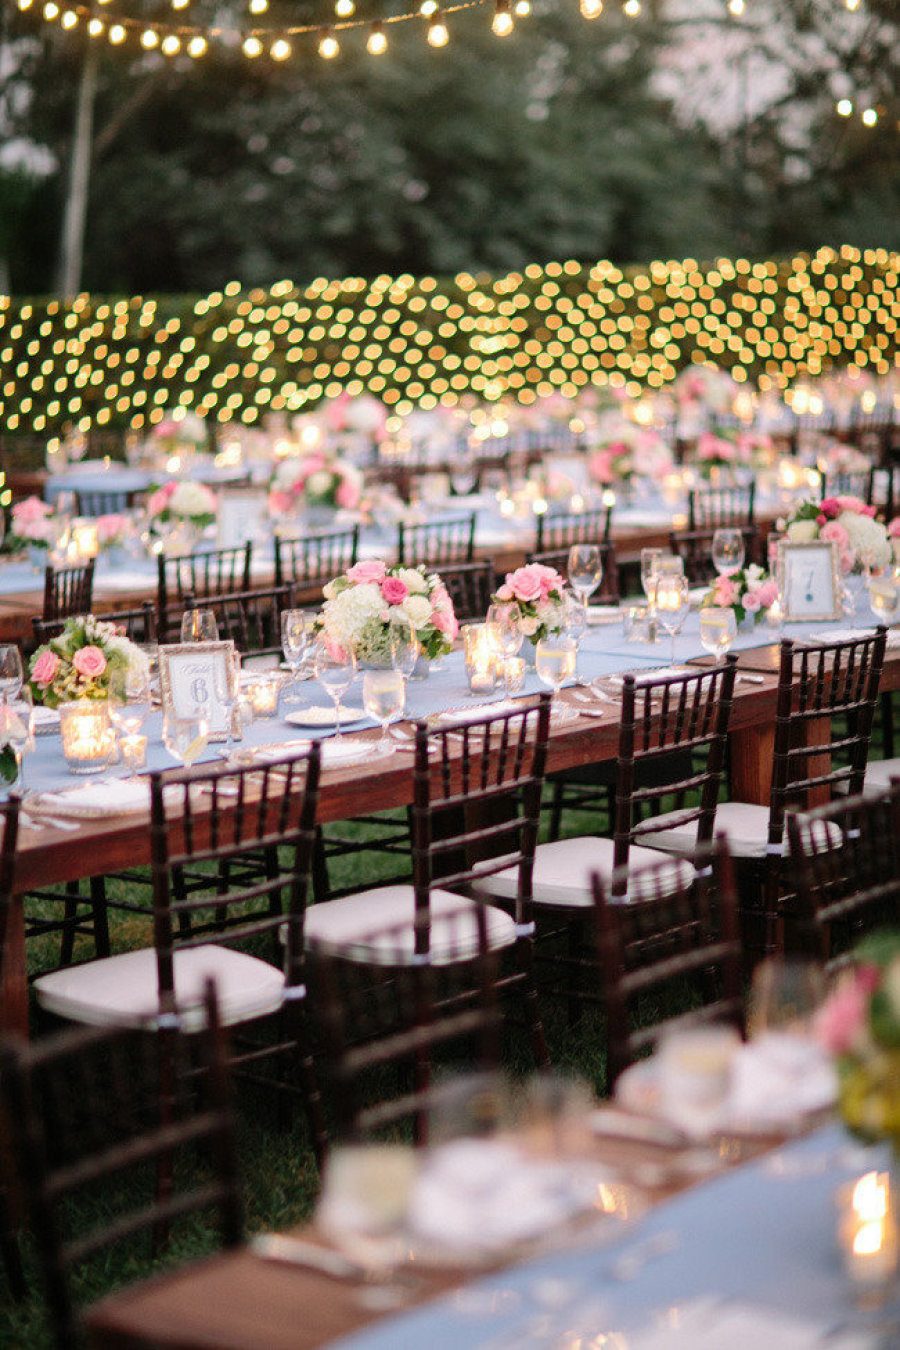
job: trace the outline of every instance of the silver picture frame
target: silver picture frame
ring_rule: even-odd
[[[227,680],[227,664],[234,661],[234,643],[230,640],[160,645],[158,651],[160,695],[163,714],[169,711],[188,716],[200,707],[206,707],[209,730],[208,740],[215,743],[228,739],[228,712],[216,691],[224,686],[223,681]]]
[[[793,622],[830,622],[843,618],[842,587],[838,548],[834,542],[821,540],[798,542],[783,539],[778,548],[779,587],[784,621]]]

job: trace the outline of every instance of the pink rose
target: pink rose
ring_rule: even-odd
[[[888,535],[893,538],[900,537],[900,515],[891,520],[887,528]]]
[[[343,479],[336,489],[335,498],[337,506],[346,509],[353,509],[358,505],[360,494],[358,486],[354,483],[347,479]]]
[[[820,507],[820,512],[829,518],[836,518],[841,509],[840,500],[832,497],[823,500]]]
[[[298,483],[302,486],[306,479],[313,474],[322,471],[326,466],[326,460],[323,454],[316,452],[305,457],[299,461],[297,472],[298,472]]]
[[[767,609],[775,602],[778,596],[778,588],[776,582],[770,579],[761,585],[758,589],[758,593],[762,607]]]
[[[384,562],[379,560],[360,561],[350,568],[347,573],[348,580],[355,584],[374,583],[380,585],[386,576],[386,567]]]
[[[738,599],[738,589],[735,583],[730,577],[722,575],[717,578],[714,588],[714,594],[715,604],[720,607],[730,607],[736,604]]]
[[[814,1019],[814,1026],[817,1037],[829,1052],[836,1055],[846,1054],[851,1051],[866,1023],[870,998],[879,981],[878,967],[866,966],[858,969],[840,982]]]
[[[75,652],[72,658],[72,664],[76,671],[86,678],[94,679],[103,675],[107,668],[107,661],[101,649],[94,645],[88,645]]]
[[[98,533],[98,537],[101,543],[107,543],[125,532],[129,523],[126,516],[111,513],[97,517],[96,522]]]
[[[837,543],[839,550],[843,551],[849,547],[850,541],[848,533],[845,527],[835,520],[830,520],[820,528],[820,540]]]
[[[33,681],[44,688],[50,685],[55,677],[60,665],[60,658],[48,648],[38,654],[34,663],[31,674]]]
[[[52,508],[36,496],[32,495],[12,507],[12,516],[15,524],[30,524],[42,520],[51,514]]]
[[[601,449],[591,455],[588,461],[588,471],[591,477],[597,482],[603,484],[611,483],[614,477],[613,470],[613,455],[608,449]]]
[[[452,642],[458,636],[459,627],[458,622],[452,610],[437,609],[432,612],[431,621],[433,627],[443,634]]]
[[[177,484],[174,480],[157,489],[149,498],[146,504],[148,513],[152,516],[159,515],[168,508],[170,500],[176,490]]]
[[[268,505],[270,513],[274,515],[280,515],[289,513],[293,507],[294,499],[291,493],[278,490],[274,490],[269,493],[268,500]]]
[[[511,602],[514,598],[513,592],[510,585],[505,583],[499,587],[496,593],[496,598],[498,602],[505,603]]]
[[[747,613],[757,613],[762,607],[759,590],[758,588],[753,590],[747,590],[744,595],[741,601],[742,606]]]
[[[535,574],[534,567],[522,567],[507,575],[506,582],[511,589],[515,598],[525,603],[537,602],[541,595],[541,585],[539,577]]]
[[[409,590],[405,582],[397,577],[386,576],[381,585],[381,593],[383,598],[388,605],[397,605],[402,604],[409,594]]]

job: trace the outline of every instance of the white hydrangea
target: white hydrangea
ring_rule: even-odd
[[[417,629],[423,627],[430,619],[432,607],[428,598],[423,595],[410,595],[403,603],[402,608],[411,622]]]
[[[304,487],[310,497],[323,497],[331,491],[333,484],[333,474],[326,470],[319,470],[309,476]]]
[[[884,526],[868,516],[844,510],[838,517],[838,522],[846,530],[857,561],[863,564],[873,566],[885,566],[892,561],[892,549]]]
[[[411,595],[423,595],[428,593],[429,588],[428,583],[423,575],[419,570],[411,568],[399,568],[396,574],[406,585]]]
[[[215,500],[208,488],[201,484],[189,481],[185,481],[178,484],[168,503],[169,510],[177,515],[190,517],[210,514],[214,511]]]
[[[788,538],[793,542],[814,542],[818,536],[818,526],[815,520],[804,520],[792,522],[787,529]]]
[[[382,616],[385,608],[379,587],[373,583],[365,583],[349,587],[338,594],[326,599],[322,610],[326,634],[341,646],[351,646],[355,644],[362,628],[373,618]]]

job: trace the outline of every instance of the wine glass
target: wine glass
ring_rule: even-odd
[[[314,625],[316,616],[313,612],[300,609],[286,609],[281,615],[281,637],[283,654],[291,672],[291,683],[294,690],[299,680],[299,673],[307,658],[314,638]],[[285,699],[289,702],[299,702],[299,695],[296,691]]]
[[[401,718],[405,705],[406,682],[400,668],[367,670],[363,677],[363,701],[365,709],[369,716],[381,724],[381,736],[378,746],[379,754],[386,755],[392,753],[393,747],[388,736],[388,726],[390,722]]]
[[[497,654],[503,658],[504,684],[506,696],[510,694],[509,679],[506,664],[507,660],[518,655],[524,640],[519,627],[516,607],[511,605],[493,604],[488,607],[486,618],[486,627],[489,639]]]
[[[177,712],[170,708],[164,715],[162,740],[165,747],[172,757],[180,761],[186,766],[192,765],[207,747],[209,738],[209,723],[205,711],[196,708],[188,712]]]
[[[736,619],[733,609],[729,607],[708,607],[700,610],[700,642],[705,650],[716,657],[716,665],[721,664],[736,639],[737,633]]]
[[[4,703],[16,698],[23,685],[24,679],[24,671],[21,654],[18,647],[13,644],[0,645],[0,698]]]
[[[412,677],[421,653],[421,647],[413,624],[399,614],[393,616],[389,622],[388,641],[392,669],[399,672],[406,681]]]
[[[562,633],[549,635],[537,643],[535,651],[535,664],[536,672],[540,680],[557,694],[566,680],[575,676],[578,645],[576,639],[568,634]]]
[[[119,734],[132,735],[139,733],[152,708],[149,671],[143,667],[128,666],[123,670],[117,670],[111,673],[108,691],[108,704],[110,719]]]
[[[17,787],[21,796],[25,797],[24,751],[34,749],[34,709],[30,687],[24,685],[15,704],[4,702],[0,707],[0,767],[3,771],[0,775],[0,784],[6,788],[7,793]],[[12,765],[3,764],[8,752],[12,757]]]
[[[728,528],[715,529],[712,542],[711,556],[714,567],[719,575],[731,575],[740,570],[743,565],[745,557],[745,549],[743,533],[740,529]]]
[[[224,757],[230,759],[233,747],[235,708],[240,690],[240,680],[241,660],[240,653],[233,647],[224,661],[216,662],[214,676],[214,692],[216,700],[225,712],[226,728],[226,741]]]
[[[567,567],[568,579],[573,592],[583,606],[587,606],[590,596],[601,585],[603,570],[599,546],[587,544],[575,544],[569,548]]]
[[[183,614],[181,622],[181,643],[218,641],[218,629],[214,611],[210,609],[189,609]]]
[[[658,621],[669,635],[671,643],[671,657],[670,664],[675,665],[675,642],[677,634],[681,631],[689,610],[689,589],[687,580],[684,576],[672,575],[661,575],[656,580],[656,612]]]
[[[319,639],[316,644],[313,658],[315,675],[326,692],[335,704],[335,733],[338,738],[342,735],[341,721],[341,704],[343,696],[352,683],[356,673],[356,662],[353,652],[324,639]]]
[[[651,606],[654,602],[654,593],[659,570],[659,564],[663,554],[663,549],[656,547],[641,548],[640,558],[641,562],[641,582],[646,597]]]
[[[748,1009],[748,1031],[752,1040],[770,1032],[787,1032],[804,1035],[809,1032],[813,1016],[824,1001],[826,993],[825,975],[821,964],[811,959],[772,957],[759,962],[753,973]]]

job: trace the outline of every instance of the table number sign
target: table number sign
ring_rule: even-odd
[[[160,692],[163,713],[170,711],[182,716],[204,714],[209,724],[209,741],[227,740],[229,718],[232,714],[226,704],[231,675],[230,668],[235,658],[233,641],[218,641],[180,644],[159,645],[159,670]]]
[[[841,590],[838,550],[835,543],[822,541],[806,542],[783,541],[779,545],[778,565],[780,574],[780,586],[784,620],[790,621],[827,621],[836,620],[842,617]]]
[[[220,493],[217,517],[217,542],[219,548],[230,548],[243,546],[247,542],[258,543],[263,530],[266,517],[266,493],[256,490],[232,490]]]

